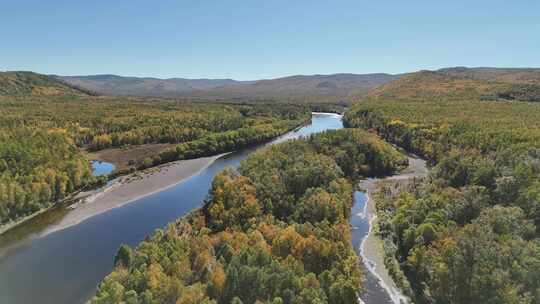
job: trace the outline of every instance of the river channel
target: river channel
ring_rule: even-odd
[[[113,257],[121,244],[128,244],[134,246],[156,229],[164,227],[170,222],[201,206],[207,194],[213,178],[215,174],[227,167],[237,167],[242,160],[262,145],[258,147],[230,153],[218,159],[197,174],[172,187],[133,202],[92,217],[74,226],[41,236],[39,232],[48,229],[37,221],[20,224],[25,232],[15,237],[9,235],[9,231],[0,238],[0,303],[46,303],[63,304],[84,303],[94,294],[97,283],[110,272],[113,266]],[[323,113],[313,113],[312,123],[275,139],[271,144],[331,129],[339,129],[343,127],[340,115]],[[366,297],[362,300],[367,303],[393,303],[366,269]],[[353,215],[351,222],[353,229],[353,244],[356,249],[369,230],[369,221]],[[66,208],[48,215],[53,217],[52,222],[59,221],[69,212]],[[356,193],[353,214],[358,213],[362,207],[362,195]],[[50,218],[46,225],[51,225]]]

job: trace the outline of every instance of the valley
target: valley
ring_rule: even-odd
[[[169,303],[354,303],[413,303],[535,302],[538,249],[537,186],[539,137],[536,69],[452,68],[410,73],[377,84],[366,91],[357,83],[352,104],[334,91],[328,99],[319,91],[315,100],[301,91],[293,98],[246,90],[241,97],[189,94],[180,98],[120,96],[98,96],[92,89],[33,73],[1,73],[0,108],[0,170],[0,218],[4,226],[0,241],[0,303],[26,303],[40,295],[42,303]],[[411,152],[425,159],[430,169],[427,173],[424,161],[406,156]],[[331,74],[322,87],[330,87],[335,76]],[[344,112],[342,125],[341,115],[316,111]]]
[[[540,1],[362,1],[352,0],[324,1],[112,1],[2,0],[0,19],[0,304],[540,304],[540,39]]]

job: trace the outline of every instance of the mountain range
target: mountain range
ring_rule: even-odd
[[[395,75],[381,73],[363,74],[299,75],[266,80],[240,81],[229,79],[196,79],[174,78],[164,79],[144,77],[126,77],[114,75],[68,76],[44,75],[31,72],[0,72],[0,95],[37,95],[41,96],[58,95],[94,95],[164,97],[220,98],[227,99],[242,98],[268,100],[278,99],[287,101],[328,102],[344,102],[349,103],[363,97],[400,99],[407,98],[436,98],[440,97],[458,99],[498,99],[532,101],[540,101],[540,69],[530,68],[477,68],[454,67],[431,71],[424,71]]]
[[[210,97],[233,98],[272,98],[327,97],[347,99],[364,95],[372,89],[378,86],[393,81],[401,76],[381,73],[373,74],[344,74],[320,75],[313,75],[307,76],[301,75],[272,79],[249,81],[240,81],[229,79],[195,79],[173,78],[168,79],[129,77],[112,75],[72,76],[54,76],[69,84],[87,89],[102,95],[122,95],[168,97]]]
[[[357,74],[345,73],[326,75],[300,75],[271,79],[248,81],[239,81],[231,79],[196,79],[174,78],[164,79],[144,77],[126,77],[114,75],[70,76],[55,76],[60,80],[71,85],[89,90],[104,95],[120,95],[166,97],[249,98],[268,98],[303,99],[307,101],[318,101],[326,99],[350,101],[357,98],[362,97],[384,85],[392,85],[394,81],[408,75],[416,75],[406,79],[411,86],[419,81],[418,85],[424,85],[427,81],[431,83],[435,96],[437,91],[451,90],[452,86],[468,88],[478,94],[488,93],[495,88],[500,88],[500,84],[525,85],[540,85],[540,69],[530,68],[501,68],[479,67],[475,68],[459,67],[441,69],[428,73],[424,71],[395,75],[382,73],[364,74]]]
[[[40,96],[81,95],[91,95],[92,93],[86,90],[46,75],[31,72],[19,71],[14,72],[0,72],[0,95],[21,96],[35,95]]]

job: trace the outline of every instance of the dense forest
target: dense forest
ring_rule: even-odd
[[[422,88],[418,86],[420,92],[413,94],[414,98],[384,98],[383,92],[375,99],[364,99],[345,114],[345,126],[374,130],[383,138],[427,159],[433,167],[429,178],[423,182],[415,182],[398,192],[385,188],[377,202],[379,217],[379,232],[386,241],[387,264],[396,278],[407,289],[409,284],[416,303],[540,303],[540,297],[540,129],[540,107],[533,103],[514,103],[476,99],[436,98],[429,94],[422,98]],[[392,263],[393,258],[397,259],[397,265]]]
[[[357,257],[352,249],[349,222],[354,182],[366,176],[386,176],[405,166],[406,160],[389,142],[427,159],[431,167],[430,177],[395,187],[383,186],[376,199],[378,217],[377,232],[383,239],[387,266],[399,285],[418,303],[540,303],[540,105],[526,101],[539,101],[540,90],[535,78],[527,82],[464,76],[457,70],[412,73],[376,89],[346,112],[344,122],[349,129],[325,132],[307,138],[271,146],[250,155],[237,170],[229,169],[218,174],[202,207],[143,240],[135,249],[122,245],[114,260],[115,268],[100,284],[92,303],[354,303],[363,286]],[[342,104],[295,105],[284,102],[276,106],[259,100],[255,103],[224,101],[209,103],[150,98],[94,96],[71,86],[29,72],[0,75],[0,110],[0,225],[36,212],[80,190],[96,186],[106,179],[92,176],[88,157],[108,151],[126,151],[134,147],[150,147],[151,154],[129,160],[129,170],[141,169],[176,160],[212,155],[259,144],[308,122],[311,110],[343,112]]]
[[[214,178],[208,198],[202,207],[141,242],[135,250],[123,244],[115,258],[115,270],[104,279],[91,303],[261,303],[344,303],[355,303],[362,284],[358,258],[352,247],[348,221],[352,205],[353,180],[361,177],[389,174],[404,166],[408,160],[390,146],[371,133],[353,129],[326,132],[302,139],[271,146],[252,154],[242,162],[238,172],[227,168]]]
[[[234,150],[266,141],[310,120],[309,108],[303,106],[285,105],[274,107],[264,104],[251,105],[233,104],[189,103],[158,99],[61,95],[57,96],[31,95],[0,96],[0,224],[31,214],[67,196],[75,191],[100,183],[103,179],[93,177],[89,163],[85,155],[87,151],[97,151],[109,148],[166,143],[169,150],[158,151],[151,158],[133,159],[133,167],[143,168],[174,160],[198,157]],[[50,80],[40,78],[29,84],[34,91],[37,83],[41,89],[49,92]],[[63,84],[51,83],[63,89]]]
[[[396,80],[378,87],[369,92],[366,99],[417,101],[442,101],[490,100],[507,101],[516,101],[535,102],[540,101],[540,80],[533,78],[526,82],[514,81],[505,78],[490,80],[479,79],[475,77],[469,77],[443,71],[422,71],[408,74]]]
[[[0,95],[13,96],[27,96],[31,95],[38,96],[57,96],[74,95],[81,96],[94,95],[90,91],[71,85],[67,83],[51,77],[32,72],[19,71],[15,72],[0,72]]]
[[[22,127],[8,130],[4,129],[0,130],[0,224],[37,211],[55,201],[62,200],[67,194],[97,181],[91,176],[90,163],[78,150],[73,141],[63,130],[45,130]]]

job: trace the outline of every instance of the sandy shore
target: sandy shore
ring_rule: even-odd
[[[374,193],[378,191],[381,183],[387,183],[403,181],[426,176],[428,171],[425,161],[417,158],[409,157],[409,166],[400,174],[385,178],[379,179],[367,179],[360,182],[359,187],[366,192],[367,200],[363,214],[369,219],[370,223],[369,233],[362,241],[360,248],[360,252],[362,259],[368,270],[374,274],[380,281],[382,286],[388,293],[394,303],[408,303],[410,300],[403,294],[390,275],[384,263],[384,256],[383,241],[373,232],[373,228],[377,225],[377,219],[375,203],[372,198]]]
[[[94,191],[82,192],[70,199],[80,200],[79,202],[69,206],[69,213],[57,223],[51,224],[37,235],[42,236],[77,224],[91,217],[166,189],[173,186],[198,173],[210,165],[217,159],[228,153],[218,155],[168,163],[163,165],[117,178],[104,187]],[[26,217],[0,226],[0,236],[7,232],[20,227],[27,222],[48,212],[55,212],[54,208],[58,203]],[[288,132],[268,143],[273,144],[295,138],[294,132]],[[305,126],[308,121],[294,128],[297,130]],[[312,113],[324,115],[341,115],[330,113]],[[151,144],[143,149],[152,149]],[[121,149],[111,149],[118,153]],[[90,159],[97,158],[94,154]],[[111,159],[113,163],[117,160]]]
[[[0,236],[5,233],[5,232],[34,218],[42,214],[43,213],[47,212],[53,207],[51,206],[44,208],[30,215],[20,218],[15,221],[9,222],[1,226],[0,227]]]
[[[61,230],[77,224],[91,217],[135,201],[173,186],[195,175],[206,168],[216,160],[226,154],[222,154],[214,156],[179,161],[152,168],[117,178],[104,187],[90,192],[85,192],[78,195],[80,201],[68,207],[72,209],[61,221],[47,228],[41,235],[42,236],[49,234],[55,231]]]

